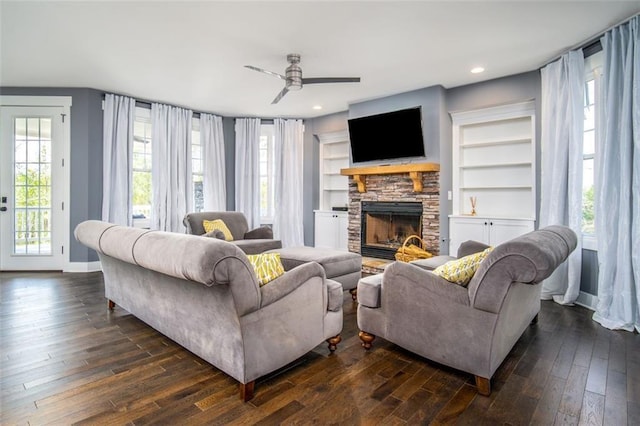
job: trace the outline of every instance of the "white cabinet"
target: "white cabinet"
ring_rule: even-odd
[[[469,216],[450,216],[450,240],[449,253],[454,256],[461,243],[468,240],[472,240],[479,241],[492,246],[496,246],[511,239],[534,230],[534,219],[522,219]]]
[[[349,145],[348,132],[344,131],[327,133],[318,135],[320,141],[319,152],[320,163],[319,166],[319,187],[320,191],[319,209],[329,211],[335,207],[346,207],[348,204],[348,176],[341,175],[340,170],[349,167]]]
[[[315,247],[335,249],[348,251],[348,215],[346,211],[326,211],[314,210],[315,218],[314,224],[315,236]]]

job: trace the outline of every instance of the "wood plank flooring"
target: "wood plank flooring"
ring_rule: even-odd
[[[591,320],[592,311],[579,307],[563,307],[551,302],[543,302],[538,324],[526,330],[492,380],[491,397],[477,395],[471,375],[433,363],[378,338],[369,352],[361,348],[357,334],[356,305],[345,291],[343,340],[332,356],[324,344],[281,371],[257,381],[255,398],[246,404],[239,400],[237,382],[117,307],[112,313],[107,310],[101,273],[0,273],[0,360],[1,408],[0,425],[86,424],[90,425],[215,424],[296,424],[393,425],[397,424],[524,425],[582,424],[615,426],[640,424],[640,336],[636,333],[606,330]]]

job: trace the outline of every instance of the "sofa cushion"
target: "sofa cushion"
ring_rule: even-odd
[[[246,254],[259,254],[269,250],[273,252],[278,252],[282,248],[282,244],[280,240],[266,239],[243,239],[241,240],[234,240],[232,243],[236,245]]]
[[[489,247],[480,252],[476,253],[454,260],[448,262],[436,268],[433,273],[445,279],[446,280],[466,287],[473,277],[481,262],[486,258],[493,248]]]
[[[361,278],[358,283],[357,292],[358,303],[361,305],[372,308],[379,308],[381,305],[380,297],[383,274],[377,274]]]
[[[284,270],[279,253],[264,253],[260,254],[246,255],[253,268],[258,278],[259,285],[262,286],[284,274]]]
[[[233,236],[231,232],[223,220],[219,219],[213,220],[203,220],[203,227],[206,233],[210,233],[217,230],[221,231],[224,235],[224,239],[227,241],[233,241]]]
[[[422,259],[410,261],[409,263],[416,266],[429,271],[433,271],[433,270],[449,261],[456,260],[456,258],[452,256],[444,255],[435,256],[427,259]]]

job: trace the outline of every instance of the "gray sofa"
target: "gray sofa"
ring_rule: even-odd
[[[117,304],[152,327],[240,382],[240,396],[246,401],[253,396],[255,380],[294,361],[326,340],[331,351],[335,350],[343,324],[341,283],[326,279],[324,270],[318,263],[310,262],[299,266],[261,287],[247,257],[236,245],[214,238],[203,238],[185,234],[145,230],[96,221],[84,221],[75,228],[76,240],[98,252],[104,276],[105,294],[111,309]]]
[[[205,234],[205,230],[203,226],[203,221],[220,219],[224,221],[233,236],[233,243],[239,247],[247,254],[258,254],[268,250],[281,248],[282,244],[280,240],[273,240],[273,230],[269,227],[263,226],[250,230],[245,216],[242,212],[230,211],[212,212],[200,212],[188,213],[183,219],[183,224],[185,225],[187,233],[200,236]]]
[[[490,395],[490,379],[530,323],[535,322],[540,309],[541,281],[548,277],[568,256],[576,247],[576,236],[569,228],[562,226],[551,226],[518,237],[495,247],[480,265],[466,288],[449,282],[429,271],[410,263],[395,262],[388,266],[383,273],[361,279],[358,285],[358,303],[357,319],[363,346],[369,350],[375,336],[379,336],[421,356],[445,365],[473,374],[479,394]]]

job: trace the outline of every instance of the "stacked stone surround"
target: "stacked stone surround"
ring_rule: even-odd
[[[357,185],[352,176],[349,177],[348,235],[348,248],[350,252],[360,253],[361,237],[361,201],[386,202],[421,202],[423,206],[422,221],[422,237],[425,243],[425,249],[435,255],[439,255],[440,239],[439,225],[440,215],[439,197],[440,193],[439,182],[439,172],[422,172],[423,192],[414,192],[413,183],[407,173],[398,174],[366,175],[366,192],[358,192]]]

